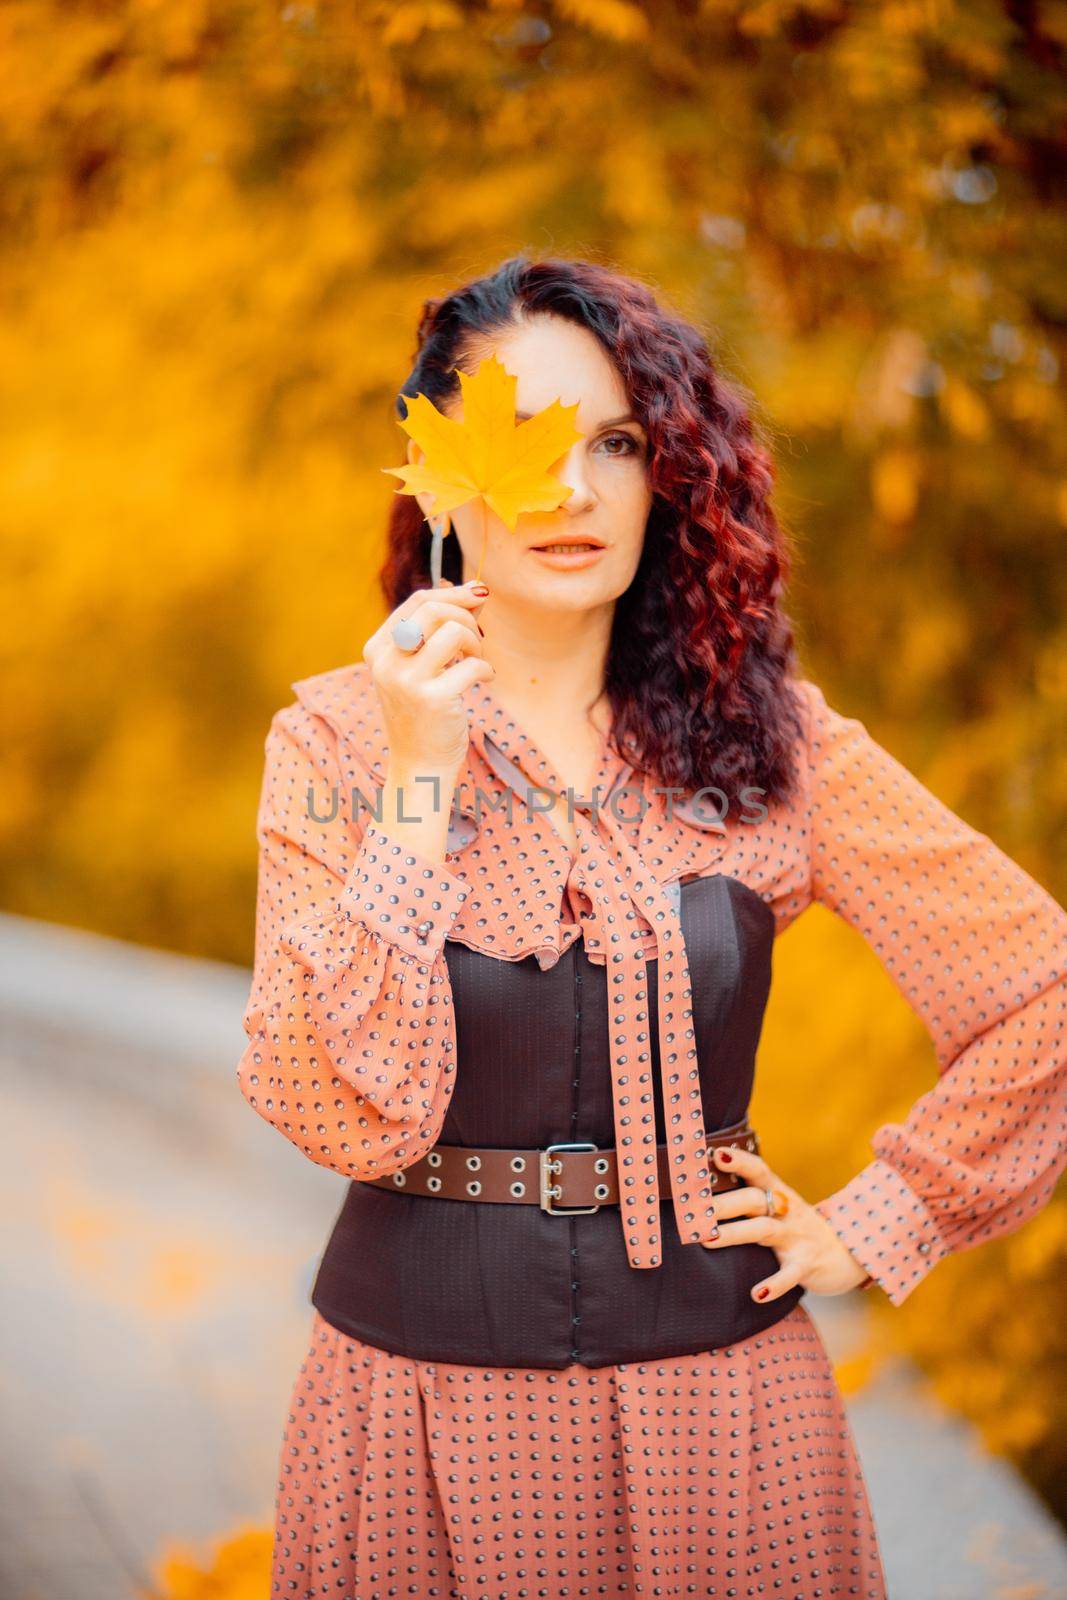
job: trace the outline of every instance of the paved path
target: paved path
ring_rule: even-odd
[[[280,1430],[312,1313],[307,1298],[318,1255],[343,1194],[343,1180],[312,1165],[250,1111],[232,1075],[244,1041],[240,1024],[250,976],[242,970],[150,951],[40,923],[0,916],[0,1070],[3,1086],[0,1210],[8,1283],[1,1326],[0,1600],[130,1600],[164,1545],[171,1539],[211,1545],[230,1531],[270,1524]],[[966,1426],[940,1413],[909,1364],[901,1360],[848,1405],[875,1508],[894,1600],[1067,1600],[1067,1538],[1010,1468],[985,1456]],[[862,1296],[806,1299],[835,1357],[847,1354],[862,1336]]]

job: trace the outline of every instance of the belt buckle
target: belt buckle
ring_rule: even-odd
[[[549,1215],[564,1215],[587,1214],[599,1211],[600,1204],[584,1207],[555,1205],[554,1201],[562,1186],[551,1183],[550,1175],[561,1171],[561,1164],[548,1159],[555,1153],[561,1151],[594,1152],[600,1148],[592,1141],[552,1143],[539,1152],[540,1179],[540,1207]]]

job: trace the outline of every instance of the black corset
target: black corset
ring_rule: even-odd
[[[430,1198],[351,1181],[318,1269],[311,1302],[329,1323],[350,1336],[404,1356],[472,1365],[562,1367],[574,1361],[590,1366],[695,1353],[729,1345],[780,1320],[805,1293],[799,1285],[764,1305],[751,1299],[750,1288],[779,1268],[772,1249],[752,1242],[711,1250],[679,1241],[669,1194],[661,1202],[662,1265],[651,1269],[630,1268],[617,1205],[593,1213],[551,1216],[535,1206]],[[579,939],[547,970],[532,956],[509,962],[447,940],[444,949],[456,1008],[457,1080],[439,1140],[444,1144],[521,1148],[580,1140],[614,1146],[605,967],[590,961]],[[748,1111],[758,1039],[770,987],[775,921],[767,902],[741,881],[718,874],[681,883],[679,908],[688,957],[706,1132],[740,1122]],[[648,959],[651,1050],[658,1139],[665,1143],[657,1041],[657,961]]]

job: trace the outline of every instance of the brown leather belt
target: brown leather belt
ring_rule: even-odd
[[[415,1163],[387,1176],[362,1181],[414,1195],[496,1203],[537,1204],[550,1215],[596,1212],[603,1205],[618,1204],[619,1196],[615,1148],[600,1148],[587,1141],[556,1143],[540,1149],[478,1148],[438,1144]],[[746,1119],[707,1136],[708,1151],[721,1145],[742,1146],[759,1154],[758,1137]],[[745,1179],[710,1165],[708,1170],[712,1192],[738,1187]],[[668,1145],[656,1146],[661,1196],[671,1193]]]

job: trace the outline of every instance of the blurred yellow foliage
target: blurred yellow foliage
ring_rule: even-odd
[[[402,445],[392,400],[410,370],[420,301],[520,250],[590,256],[636,271],[708,331],[713,349],[750,390],[779,462],[778,509],[798,545],[792,600],[808,671],[944,798],[1063,898],[1067,895],[1064,617],[1067,613],[1064,232],[1063,8],[884,0],[713,0],[678,8],[615,0],[264,4],[259,0],[116,0],[104,7],[25,0],[0,12],[0,511],[5,557],[0,646],[8,687],[0,829],[8,907],[146,942],[247,962],[252,952],[256,809],[267,725],[297,677],[356,659],[382,611],[374,580],[391,489],[379,472]],[[783,941],[755,1111],[791,1181],[816,1198],[863,1165],[877,1121],[902,1114],[933,1071],[928,1042],[870,953],[815,909]],[[891,1319],[892,1336],[1067,1515],[1067,1429],[1063,1413],[1063,1195],[1019,1236],[944,1263]]]
[[[871,480],[872,500],[877,512],[890,523],[902,523],[910,521],[914,515],[918,501],[920,459],[916,451],[895,448],[887,450],[876,458],[872,466]]]
[[[208,1566],[201,1566],[197,1553],[182,1546],[173,1546],[159,1559],[152,1573],[152,1587],[141,1590],[141,1600],[262,1600],[269,1592],[273,1535],[267,1530],[249,1530],[225,1537],[218,1543]]]

